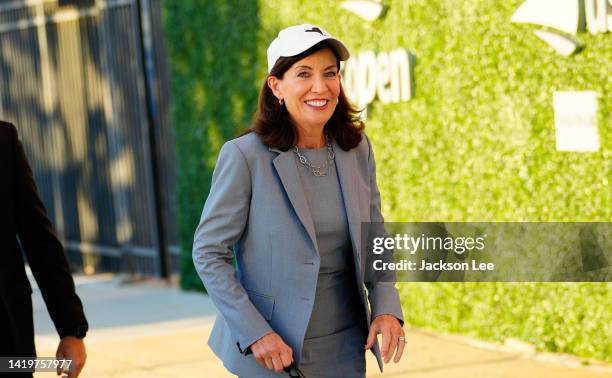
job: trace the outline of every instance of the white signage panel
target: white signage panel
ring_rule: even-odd
[[[414,57],[405,49],[400,48],[387,52],[381,52],[365,51],[353,56],[344,64],[342,75],[344,88],[350,100],[360,108],[367,107],[377,96],[382,103],[397,103],[410,100],[414,95]]]
[[[599,150],[600,146],[599,136],[597,126],[597,113],[598,105],[597,101],[598,93],[594,91],[567,91],[565,92],[554,92],[553,98],[555,127],[556,133],[556,149],[560,151],[594,152]]]

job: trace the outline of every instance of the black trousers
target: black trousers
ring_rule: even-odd
[[[5,357],[36,357],[34,338],[34,331],[31,295],[26,295],[17,299],[17,302],[13,312],[9,313],[6,302],[0,299],[0,356]],[[29,378],[33,377],[32,373],[4,373],[0,372],[0,377]]]

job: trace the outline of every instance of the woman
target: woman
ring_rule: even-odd
[[[372,348],[382,371],[382,359],[399,361],[405,344],[399,298],[393,282],[377,282],[369,279],[361,249],[360,222],[382,222],[372,149],[355,111],[348,102],[342,90],[339,74],[340,61],[349,58],[345,45],[317,26],[305,24],[283,29],[268,49],[268,76],[260,94],[257,120],[246,134],[223,145],[213,176],[212,185],[194,240],[193,259],[196,268],[219,312],[208,343],[231,372],[246,377],[287,376],[279,373],[293,363],[308,377],[365,377],[365,349]],[[376,335],[381,333],[382,345],[379,352]],[[364,293],[364,283],[368,288],[369,306]],[[236,269],[231,264],[235,255]]]

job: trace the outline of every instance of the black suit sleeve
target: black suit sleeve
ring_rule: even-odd
[[[37,189],[31,171],[15,128],[11,127],[13,134],[13,138],[15,157],[14,182],[17,201],[15,205],[16,214],[17,234],[27,258],[30,267],[40,289],[50,315],[61,338],[68,336],[75,336],[84,337],[88,327],[81,302],[75,291],[75,287],[63,248],[48,218],[43,204],[38,195]]]

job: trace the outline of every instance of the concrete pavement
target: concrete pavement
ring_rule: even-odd
[[[206,344],[216,310],[207,296],[182,292],[174,286],[157,281],[123,284],[118,276],[100,275],[92,277],[76,277],[77,290],[83,301],[91,328],[86,340],[88,359],[81,377],[103,378],[110,377],[117,378],[198,377],[215,378],[231,377]],[[582,360],[575,357],[533,352],[529,347],[517,342],[503,346],[454,335],[446,335],[410,328],[407,332],[407,346],[401,363],[386,365],[384,374],[379,373],[372,355],[368,352],[368,377],[445,378],[451,377],[464,378],[482,377],[493,378],[527,377],[548,378],[595,378],[612,377],[612,365],[593,362],[588,366],[582,366]],[[34,300],[38,355],[42,357],[54,355],[58,340],[39,293],[35,289]],[[54,377],[55,373],[35,373],[36,378]]]

